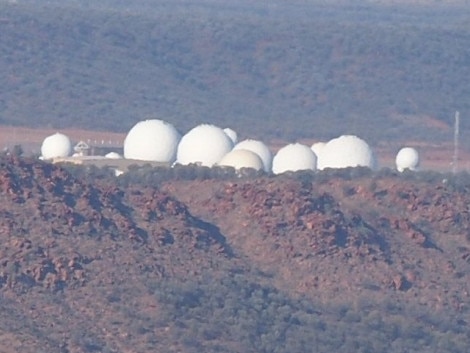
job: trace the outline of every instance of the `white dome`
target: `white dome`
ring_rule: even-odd
[[[233,129],[229,128],[222,129],[228,137],[232,140],[232,142],[234,145],[237,144],[238,140],[238,136],[236,132]]]
[[[285,146],[279,150],[273,159],[272,165],[272,169],[274,174],[280,174],[288,171],[311,170],[316,170],[317,158],[315,154],[311,149],[311,148],[305,145],[297,143],[293,143]]]
[[[201,165],[210,167],[219,162],[226,154],[232,150],[233,146],[232,141],[221,128],[207,124],[202,124],[195,127],[182,137],[177,149],[177,163],[184,165],[195,163],[200,163]]]
[[[223,166],[227,166],[232,167],[238,170],[244,168],[251,168],[256,170],[260,170],[264,169],[263,163],[260,157],[255,153],[249,150],[237,149],[238,150],[233,150],[226,154],[218,164],[218,165]]]
[[[414,171],[418,168],[419,164],[419,154],[416,149],[409,147],[403,147],[398,153],[396,157],[396,163],[397,171],[402,172],[406,169],[410,169],[408,170]]]
[[[318,169],[322,170],[326,168],[342,168],[362,166],[374,169],[376,166],[376,161],[372,150],[366,142],[356,136],[350,135],[344,135],[337,138],[330,140],[324,147],[318,157]]]
[[[122,157],[116,152],[110,152],[105,155],[105,158],[114,159],[121,159]]]
[[[272,155],[267,145],[262,142],[257,140],[249,139],[242,141],[235,145],[234,150],[238,150],[241,149],[250,151],[255,153],[262,159],[264,169],[267,173],[271,171],[272,163]]]
[[[71,141],[68,136],[61,133],[56,133],[45,138],[42,144],[41,148],[41,152],[43,159],[50,159],[58,157],[67,157],[71,155],[72,151],[72,145]]]
[[[161,120],[153,119],[138,122],[129,132],[126,137],[124,143],[124,158],[129,159],[160,162],[173,162],[175,159],[177,147],[180,140],[180,135],[173,125]]]
[[[311,148],[314,153],[316,154],[317,158],[318,158],[321,152],[324,148],[326,146],[326,142],[317,142],[313,144],[312,144]]]

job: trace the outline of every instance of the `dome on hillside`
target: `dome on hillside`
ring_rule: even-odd
[[[222,129],[226,134],[232,141],[232,142],[234,145],[237,144],[238,140],[238,135],[233,129],[229,128]]]
[[[313,144],[312,144],[311,148],[314,153],[316,154],[317,158],[318,158],[321,152],[324,148],[326,146],[326,142],[317,142]]]
[[[409,147],[403,147],[398,153],[396,157],[396,165],[398,172],[402,172],[407,169],[413,171],[414,171],[418,168],[420,160],[418,151],[416,149]]]
[[[376,168],[376,162],[375,157],[370,147],[364,140],[352,135],[344,135],[331,140],[323,147],[318,157],[318,169],[333,168],[343,168],[363,166],[368,167],[372,169]]]
[[[42,144],[41,149],[42,159],[46,159],[44,160],[60,157],[67,157],[71,155],[72,151],[72,145],[71,141],[68,136],[61,133],[56,133],[45,138]]]
[[[116,152],[110,152],[106,154],[105,157],[111,159],[121,159],[122,157]]]
[[[244,168],[251,168],[257,170],[263,170],[264,166],[262,161],[260,157],[255,153],[251,151],[247,150],[239,149],[236,150],[234,149],[224,156],[218,164],[220,166],[227,166],[232,167],[238,170]]]
[[[124,158],[129,159],[170,163],[175,160],[177,147],[180,140],[180,135],[173,125],[164,121],[155,119],[152,119],[139,122],[130,130],[125,139],[124,144]]]
[[[267,145],[262,142],[257,140],[249,139],[242,141],[235,145],[234,150],[238,150],[241,149],[251,151],[257,154],[261,159],[263,163],[263,167],[265,172],[270,172],[272,167],[272,155]]]
[[[200,163],[201,165],[210,167],[219,162],[226,154],[232,150],[233,146],[233,142],[222,129],[213,125],[206,124],[202,124],[195,127],[182,137],[177,149],[177,163],[184,165],[195,163]]]
[[[273,158],[272,166],[272,170],[274,174],[279,174],[290,171],[311,170],[316,170],[317,158],[315,154],[311,149],[311,148],[305,145],[297,143],[293,143],[295,144],[290,144],[281,148]]]

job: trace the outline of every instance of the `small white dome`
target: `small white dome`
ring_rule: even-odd
[[[398,172],[402,172],[407,169],[414,171],[418,168],[420,160],[419,159],[419,154],[417,150],[413,148],[409,147],[405,147],[400,150],[396,156],[396,165]]]
[[[316,154],[317,158],[318,158],[321,152],[324,148],[326,146],[326,142],[317,142],[313,144],[312,144],[311,148],[314,153]]]
[[[139,122],[130,130],[125,139],[124,144],[124,158],[129,159],[160,162],[173,162],[175,159],[177,147],[180,140],[180,135],[173,125],[164,121],[155,119],[152,119]]]
[[[272,169],[274,174],[280,174],[288,171],[311,170],[316,170],[317,158],[315,154],[311,149],[311,148],[305,145],[297,143],[293,143],[285,146],[279,150],[273,159],[272,165]]]
[[[200,163],[201,165],[210,167],[219,162],[226,154],[232,150],[233,146],[232,141],[222,129],[213,125],[207,124],[202,124],[195,127],[182,137],[177,149],[177,163],[184,165],[195,163]]]
[[[229,128],[222,129],[228,137],[232,140],[233,145],[237,144],[238,140],[238,134],[233,129]]]
[[[56,133],[45,138],[42,144],[41,149],[41,153],[44,160],[60,157],[67,157],[71,155],[72,151],[72,145],[71,141],[68,136],[61,133]]]
[[[263,163],[260,157],[255,153],[251,151],[240,149],[234,149],[224,156],[218,165],[223,166],[227,166],[232,167],[238,170],[244,168],[251,168],[256,170],[260,170],[264,169]]]
[[[331,140],[323,147],[318,157],[318,169],[322,170],[326,168],[343,168],[363,166],[368,167],[372,169],[376,168],[376,162],[375,157],[370,147],[364,140],[352,135],[344,135]]]
[[[120,159],[122,158],[121,155],[116,152],[110,152],[105,155],[105,158],[114,159]]]
[[[238,150],[241,149],[251,151],[257,154],[261,159],[263,163],[263,167],[265,172],[270,172],[272,167],[272,154],[267,145],[262,142],[257,140],[249,139],[242,141],[235,145],[234,150]]]

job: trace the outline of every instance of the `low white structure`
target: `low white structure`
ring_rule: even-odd
[[[137,160],[168,163],[175,162],[177,147],[181,137],[175,127],[169,123],[161,120],[152,119],[139,122],[130,130],[125,139],[124,144],[124,158]]]
[[[274,174],[279,174],[290,171],[311,170],[316,170],[317,158],[315,154],[310,147],[299,143],[293,143],[285,146],[279,150],[276,154],[273,159],[272,166],[272,170]]]
[[[41,148],[41,157],[45,160],[49,160],[55,158],[62,158],[70,156],[72,152],[72,145],[71,141],[68,136],[58,132],[46,137],[43,142]]]
[[[396,163],[396,167],[399,172],[403,172],[407,169],[413,171],[418,169],[420,160],[418,151],[416,149],[409,147],[404,147],[397,153],[395,161]]]
[[[225,155],[231,151],[233,147],[233,143],[229,136],[221,128],[208,124],[203,124],[195,127],[182,137],[177,149],[177,154],[176,163],[184,165],[192,164],[192,163],[201,165],[211,167],[220,161]]]
[[[263,167],[265,172],[270,172],[272,167],[272,161],[273,157],[271,152],[267,145],[262,142],[262,141],[250,139],[247,139],[242,141],[235,145],[234,150],[246,150],[251,151],[257,154],[261,159],[263,163]]]
[[[322,170],[326,168],[338,168],[336,169],[352,167],[367,167],[374,169],[378,166],[373,152],[367,143],[358,137],[353,135],[344,135],[331,140],[323,147],[318,156],[318,169]]]
[[[73,148],[73,150],[76,152],[72,155],[75,156],[82,156],[89,155],[90,147],[87,143],[83,141],[79,141]]]

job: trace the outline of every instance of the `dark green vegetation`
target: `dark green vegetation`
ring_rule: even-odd
[[[0,123],[26,126],[77,127],[126,132],[136,121],[149,117],[156,117],[173,122],[182,132],[203,121],[234,128],[244,135],[266,139],[330,138],[342,133],[356,133],[373,143],[379,140],[405,140],[448,141],[453,137],[450,128],[455,110],[461,110],[463,119],[469,114],[470,40],[469,7],[464,5],[407,6],[363,5],[360,1],[334,5],[293,2],[254,3],[239,0],[228,3],[212,1],[183,3],[185,2],[141,1],[80,1],[36,3],[28,1],[15,4],[0,1]],[[465,133],[470,128],[470,124],[461,124]]]

